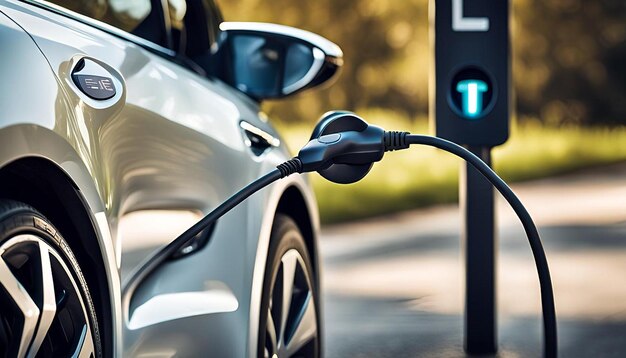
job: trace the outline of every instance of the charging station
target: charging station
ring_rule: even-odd
[[[510,46],[509,23],[509,0],[430,0],[432,46],[434,53],[433,69],[431,73],[430,112],[437,136],[464,146],[487,164],[491,166],[491,149],[507,141],[509,134],[510,102]],[[495,273],[496,255],[494,192],[488,181],[470,165],[465,164],[460,182],[460,201],[464,219],[463,244],[465,251],[466,280],[465,303],[465,351],[470,354],[494,354],[497,350],[497,338]]]

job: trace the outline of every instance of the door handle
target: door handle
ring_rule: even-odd
[[[254,154],[258,156],[262,154],[268,149],[272,147],[278,147],[280,144],[280,140],[269,133],[257,127],[246,121],[241,121],[240,126],[243,131],[245,135],[245,142],[250,148]]]

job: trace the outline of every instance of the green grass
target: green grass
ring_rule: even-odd
[[[387,153],[382,162],[376,163],[367,177],[357,183],[348,185],[333,184],[316,175],[312,175],[312,181],[317,196],[322,223],[336,223],[437,204],[455,202],[458,198],[458,175],[461,161],[450,154],[426,147],[412,147],[409,151]],[[591,166],[602,165],[626,160],[626,127],[614,128],[546,127],[535,121],[524,121],[523,125],[513,125],[509,141],[504,145],[495,149],[492,155],[495,169],[508,183],[546,177]],[[405,130],[415,133],[430,133],[425,119],[411,122],[391,112],[379,110],[367,110],[358,112],[370,122],[388,129]],[[290,149],[296,150],[308,140],[313,125],[279,126]]]

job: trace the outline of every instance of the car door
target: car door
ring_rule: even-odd
[[[242,139],[240,119],[258,117],[256,105],[220,82],[206,78],[186,66],[177,64],[173,52],[165,46],[174,46],[163,27],[164,9],[153,5],[162,3],[143,0],[128,2],[120,1],[73,3],[77,13],[53,4],[36,2],[8,4],[8,14],[32,36],[56,72],[64,92],[59,94],[59,102],[69,102],[64,107],[75,108],[74,113],[58,113],[60,125],[68,125],[83,141],[79,151],[95,180],[106,209],[123,278],[153,250],[168,242],[216,205],[256,176],[259,168]],[[119,76],[125,95],[119,102],[105,105],[85,95],[71,80],[72,73],[81,59],[101,67],[113,77]],[[118,28],[96,21],[87,16],[107,20]],[[131,35],[121,30],[133,31],[144,37]],[[114,21],[115,11],[122,14]],[[97,8],[104,3],[107,9]],[[53,1],[65,6],[64,1]]]

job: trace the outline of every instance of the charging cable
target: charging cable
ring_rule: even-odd
[[[486,164],[478,157],[466,149],[452,142],[436,137],[395,132],[386,132],[385,137],[403,138],[398,141],[404,145],[424,145],[438,148],[458,156],[468,162],[490,181],[493,186],[497,189],[509,204],[520,219],[528,238],[539,278],[544,330],[544,357],[557,357],[557,333],[555,307],[552,284],[547,260],[536,225],[528,212],[519,199],[506,183]]]
[[[269,173],[251,183],[232,196],[179,236],[148,259],[132,274],[124,287],[123,295],[126,308],[136,287],[158,267],[203,230],[213,224],[220,218],[251,195],[274,182],[293,174],[316,171],[328,180],[338,183],[351,183],[362,179],[369,171],[375,162],[380,161],[386,152],[406,149],[413,145],[424,145],[438,148],[458,156],[472,165],[500,192],[518,216],[526,232],[534,258],[539,277],[544,329],[544,356],[550,358],[557,357],[557,332],[554,300],[549,268],[537,228],[530,215],[519,199],[509,187],[491,168],[475,155],[466,149],[454,143],[441,138],[423,135],[413,135],[406,132],[386,131],[379,127],[369,124],[351,112],[337,111],[325,114],[315,128],[310,140],[300,151],[297,156],[285,162]]]

